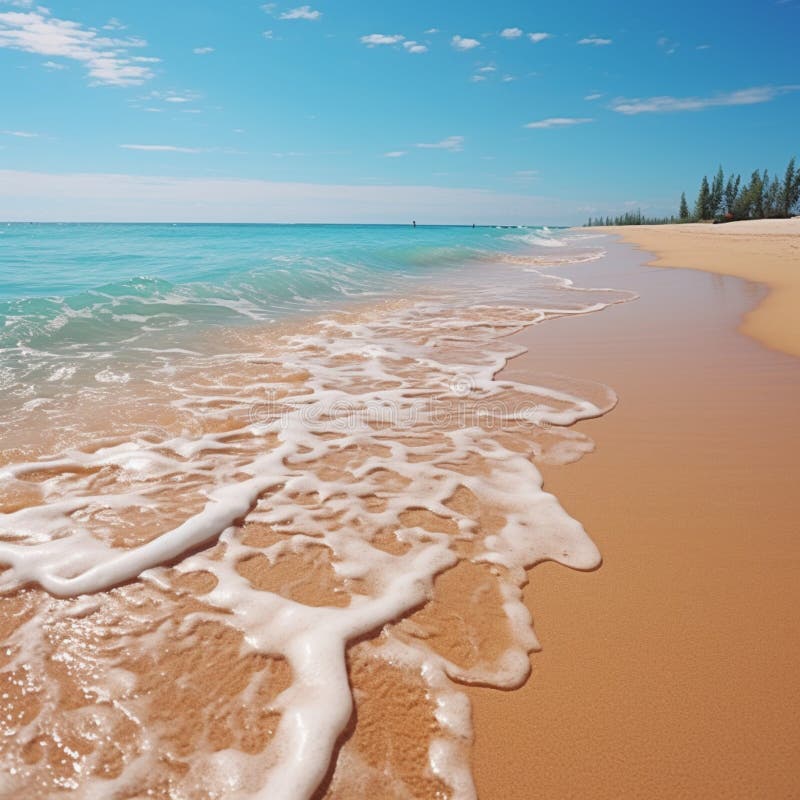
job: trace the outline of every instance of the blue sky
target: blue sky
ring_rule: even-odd
[[[188,2],[54,0],[44,8],[29,0],[0,0],[0,219],[80,219],[296,221],[384,221],[573,223],[590,215],[640,207],[649,213],[674,212],[682,188],[692,197],[702,174],[718,166],[748,173],[757,166],[782,171],[790,155],[800,155],[800,85],[796,41],[800,26],[800,0],[745,2],[596,3],[468,2],[325,0],[308,5],[227,0]]]

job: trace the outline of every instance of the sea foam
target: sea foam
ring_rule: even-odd
[[[523,352],[507,335],[555,317],[586,314],[632,297],[622,291],[576,289],[569,280],[497,260],[489,280],[484,270],[466,270],[440,289],[422,288],[414,300],[394,300],[291,324],[220,331],[217,352],[203,357],[202,339],[161,364],[162,382],[112,364],[95,375],[126,375],[126,383],[91,387],[93,436],[77,429],[61,452],[46,456],[41,446],[7,453],[1,468],[0,586],[15,603],[0,677],[5,681],[1,790],[4,795],[48,796],[58,789],[76,789],[82,797],[124,796],[310,798],[323,782],[360,698],[390,672],[430,713],[416,780],[449,798],[475,797],[467,760],[472,724],[458,682],[513,688],[525,680],[536,641],[521,593],[528,568],[546,559],[584,570],[598,565],[600,554],[583,529],[543,487],[537,462],[568,463],[591,449],[591,441],[572,425],[607,412],[616,402],[611,389],[562,380],[530,385],[496,376],[509,359]],[[375,772],[367,745],[355,738],[337,751],[347,768],[328,778],[329,796],[349,796]],[[192,678],[204,669],[192,653],[231,665],[231,681]],[[412,778],[389,763],[382,775],[402,796]],[[167,691],[184,698],[167,718],[153,697],[172,702]],[[127,417],[114,416],[114,391],[126,391]],[[481,633],[479,612],[494,614],[491,637]],[[69,414],[56,403],[28,413]],[[448,600],[448,575],[461,587]]]

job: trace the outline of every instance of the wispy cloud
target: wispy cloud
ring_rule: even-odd
[[[710,49],[712,46],[709,44],[703,44],[696,46],[695,50],[701,50],[699,51]]]
[[[680,45],[676,42],[671,40],[667,37],[663,37],[658,38],[657,43],[658,48],[660,49],[668,55],[672,55],[676,53]]]
[[[454,35],[451,40],[451,45],[456,49],[462,51],[468,51],[479,46],[481,42],[473,38],[466,38],[459,35]]]
[[[116,17],[112,17],[106,24],[102,26],[104,30],[115,31],[124,30],[128,27],[123,24]]]
[[[440,32],[439,29],[434,27],[435,28],[430,28],[424,31],[425,34],[429,35],[436,34]]]
[[[147,94],[142,100],[162,102],[177,105],[181,105],[198,101],[202,97],[197,92],[191,91],[186,91],[178,92],[173,90],[165,91],[154,90]]]
[[[56,62],[50,61],[46,61],[41,65],[46,69],[55,71],[67,69],[66,65]]]
[[[171,152],[195,154],[208,151],[203,148],[191,148],[172,145],[150,144],[120,144],[120,148],[128,150],[152,152]]]
[[[109,221],[236,222],[394,222],[414,219],[433,223],[454,224],[477,221],[487,224],[522,224],[534,219],[561,225],[576,221],[574,209],[558,198],[534,196],[528,193],[502,193],[476,188],[448,188],[432,185],[345,185],[280,182],[227,178],[186,178],[146,175],[43,173],[0,170],[0,219],[85,221],[101,218]]]
[[[379,46],[393,46],[401,43],[406,52],[413,54],[422,54],[428,52],[428,47],[414,40],[406,40],[404,35],[396,34],[384,34],[375,33],[366,35],[360,37],[361,43],[371,48]]]
[[[142,58],[132,57],[129,52],[133,48],[142,48],[148,43],[138,38],[115,39],[102,35],[96,30],[73,21],[56,18],[44,7],[38,6],[35,12],[20,12],[14,11],[0,13],[0,48],[8,48],[50,57],[60,57],[80,62],[87,70],[94,83],[118,86],[139,85],[153,77],[154,73]]]
[[[38,138],[39,134],[34,132],[15,130],[1,130],[0,134],[11,136],[19,138]]]
[[[197,55],[204,55],[212,53],[215,51],[215,48],[210,46],[203,46],[194,48],[192,52]]]
[[[287,20],[318,20],[322,17],[322,12],[313,9],[308,5],[305,5],[289,10],[280,14],[278,19]]]
[[[589,101],[594,101],[599,99],[603,97],[603,93],[595,92],[589,94],[584,97],[584,100]]]
[[[580,39],[578,42],[579,45],[604,46],[611,45],[613,42],[613,40],[609,38],[603,38],[595,36],[591,36]]]
[[[463,136],[450,136],[438,142],[432,143],[418,143],[415,147],[426,149],[441,149],[456,152],[463,150],[463,146],[465,139]]]
[[[644,113],[666,113],[684,111],[698,111],[713,107],[750,105],[768,102],[783,94],[800,90],[800,85],[787,85],[783,86],[765,86],[748,88],[726,93],[722,93],[709,97],[686,97],[660,96],[643,99],[617,99],[611,105],[612,110],[625,115],[634,115]]]
[[[510,27],[504,29],[500,32],[500,36],[507,39],[515,39],[521,37],[523,33],[523,30],[517,27]]]
[[[386,34],[372,33],[374,34],[365,35],[360,37],[360,41],[368,47],[383,46],[388,46],[398,44],[404,40],[404,36],[397,34],[388,35]]]
[[[389,158],[399,158],[407,155],[407,151],[401,150],[397,150],[395,151],[391,151],[384,153],[384,157]]]
[[[554,117],[528,123],[523,127],[531,129],[545,129],[565,127],[589,123],[594,121],[590,118],[576,118]]]
[[[553,38],[553,34],[545,32],[534,32],[528,34],[528,38],[534,43],[538,43],[548,39]]]

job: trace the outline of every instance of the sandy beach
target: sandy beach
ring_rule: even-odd
[[[229,333],[236,355],[193,363],[181,376],[198,411],[172,420],[165,388],[126,406],[126,425],[159,426],[150,437],[70,452],[70,460],[19,466],[1,496],[6,520],[32,518],[44,508],[41,492],[95,492],[97,507],[78,519],[102,536],[117,536],[98,562],[119,565],[191,515],[201,519],[210,467],[238,491],[257,480],[255,509],[216,524],[223,532],[167,568],[115,582],[98,571],[64,575],[55,549],[52,573],[37,571],[41,557],[24,569],[54,589],[20,586],[0,603],[3,757],[12,767],[0,783],[0,797],[94,796],[352,798],[472,798],[472,780],[481,800],[559,798],[793,797],[800,784],[800,691],[796,679],[799,546],[796,538],[794,445],[800,384],[790,322],[777,326],[781,337],[762,344],[772,320],[770,298],[792,286],[797,235],[689,225],[633,232],[677,243],[693,270],[646,266],[651,252],[670,263],[669,250],[642,251],[600,230],[548,251],[509,255],[494,264],[495,287],[477,270],[451,306],[397,300],[326,321],[292,329],[291,359],[268,327]],[[119,486],[158,496],[158,502],[111,515],[104,503]],[[298,749],[306,731],[317,742],[313,758],[293,759],[297,772],[281,779],[280,758]],[[396,411],[392,417],[355,414],[354,398],[367,396]],[[556,303],[552,318],[507,299],[508,285],[529,304]],[[752,270],[747,279],[702,269],[709,252],[720,269]],[[10,561],[28,556],[7,533],[2,545]],[[543,650],[530,658],[529,612]],[[754,337],[740,331],[744,319],[763,319]],[[189,443],[202,458],[175,459]],[[98,546],[86,534],[74,552]],[[277,393],[254,405],[262,386]],[[292,636],[313,631],[295,648]],[[99,428],[113,418],[94,413]]]
[[[770,291],[761,303],[746,314],[742,323],[742,331],[766,345],[794,355],[800,355],[800,317],[797,312],[800,307],[800,216],[792,219],[752,220],[735,222],[722,225],[690,224],[675,226],[636,226],[606,229],[618,233],[626,241],[656,255],[653,265],[690,268],[737,277],[767,285]]]
[[[606,261],[574,271],[581,281],[601,278],[639,291],[639,301],[576,320],[559,320],[518,335],[530,350],[506,369],[512,378],[552,369],[610,383],[621,402],[611,414],[583,425],[598,449],[575,465],[545,469],[545,484],[586,527],[604,554],[601,568],[583,575],[545,564],[532,571],[525,596],[544,650],[533,658],[533,677],[520,691],[504,694],[472,689],[476,735],[474,762],[480,798],[557,798],[796,797],[800,787],[800,688],[795,676],[800,647],[796,611],[800,596],[796,575],[800,560],[796,512],[796,411],[800,395],[798,353],[798,220],[710,227],[697,225],[620,229],[623,238],[656,255],[655,266],[637,266],[635,256],[614,249]],[[687,265],[692,271],[661,268]]]

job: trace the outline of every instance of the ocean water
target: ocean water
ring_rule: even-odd
[[[164,350],[181,347],[211,329],[273,322],[294,316],[320,313],[356,302],[410,295],[420,286],[446,282],[448,274],[537,248],[544,252],[564,245],[549,229],[323,225],[221,225],[11,224],[0,225],[0,350],[4,356],[0,388],[16,396],[22,383],[60,382],[80,371],[79,379],[86,381],[80,362],[91,356],[138,363],[143,349]]]
[[[454,681],[512,688],[525,680],[536,641],[521,595],[527,568],[546,558],[581,569],[597,565],[600,555],[582,527],[543,489],[537,462],[573,462],[593,447],[575,423],[608,412],[616,402],[612,389],[551,375],[526,385],[497,375],[520,350],[508,335],[557,317],[591,313],[633,298],[629,291],[576,287],[567,276],[569,264],[603,258],[602,237],[550,229],[374,226],[7,225],[0,234],[0,435],[0,583],[6,610],[0,680],[0,796],[47,797],[63,789],[82,797],[312,797],[335,760],[326,798],[360,797],[375,782],[397,796],[472,797],[469,708]],[[399,689],[423,717],[418,750],[396,747],[391,758],[368,737],[341,739],[355,708],[370,698],[388,726],[408,724],[390,699]]]

